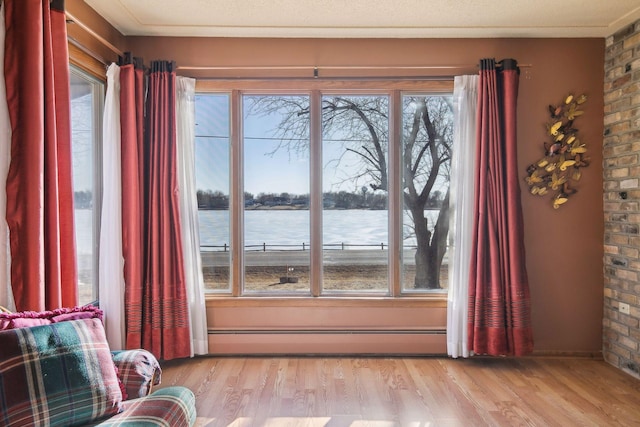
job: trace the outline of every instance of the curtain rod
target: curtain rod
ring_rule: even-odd
[[[248,77],[228,76],[208,76],[207,79],[225,78],[232,79],[250,79],[255,78],[280,80],[289,78],[308,79],[366,79],[453,79],[453,76],[464,70],[479,70],[479,64],[471,65],[448,65],[426,66],[382,66],[334,65],[312,66],[308,65],[262,66],[178,66],[175,70],[195,73],[205,71],[219,71],[223,72],[242,71],[252,72],[269,71],[309,72],[306,76],[274,77],[260,77],[253,75]],[[366,71],[370,72],[379,71],[395,71],[396,73],[385,73],[384,75],[352,76],[321,75],[320,70],[341,71]],[[418,72],[428,70],[441,71],[436,75],[422,76]],[[528,70],[533,65],[529,64],[520,64],[519,67],[528,69],[525,75],[529,75]],[[415,74],[410,75],[401,74],[397,72],[414,70]]]
[[[124,56],[124,52],[123,52],[82,22],[73,15],[67,11],[65,11],[66,18],[68,23],[70,21],[77,25],[100,43],[118,56]]]
[[[321,69],[342,70],[436,70],[459,69],[465,69],[478,67],[478,63],[471,65],[450,65],[428,66],[368,66],[334,65],[312,66],[308,65],[298,66],[291,65],[289,66],[178,66],[177,70],[204,71],[257,71],[280,70],[310,70],[316,73]],[[532,67],[532,64],[517,64],[521,68],[527,68]]]

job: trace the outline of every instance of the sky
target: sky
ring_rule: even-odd
[[[273,129],[280,122],[277,115],[262,117],[252,115],[244,118],[244,191],[251,193],[255,196],[262,192],[279,194],[285,192],[292,194],[309,194],[309,157],[282,148],[275,150],[280,141],[274,138]],[[229,107],[227,94],[208,94],[196,96],[196,180],[198,189],[228,192],[229,184]],[[353,182],[338,184],[340,177],[352,172],[356,161],[355,156],[343,158],[340,171],[333,167],[324,169],[324,191],[357,191]],[[343,152],[338,143],[333,145],[335,149],[331,149],[326,143],[323,148],[323,156],[325,164]],[[357,184],[362,187],[363,182]]]
[[[309,193],[309,159],[296,156],[283,149],[274,151],[279,141],[272,140],[269,131],[274,122],[268,118],[248,117],[245,121],[244,136],[245,140],[244,157],[245,172],[244,183],[245,191],[256,195],[261,192],[304,194]],[[198,189],[220,190],[227,193],[229,186],[229,110],[228,97],[224,95],[198,95],[196,103],[196,157],[197,185]]]
[[[74,191],[86,191],[91,192],[93,189],[93,166],[94,162],[93,155],[93,141],[92,102],[92,95],[91,93],[72,99],[71,104],[72,137],[73,175]]]
[[[274,138],[274,129],[281,120],[278,115],[266,116],[251,115],[244,118],[244,191],[256,196],[261,193],[272,193],[279,194],[285,192],[295,195],[309,194],[309,156],[282,148],[275,150],[280,141]],[[229,141],[230,125],[229,95],[225,94],[198,94],[196,98],[196,183],[199,190],[221,191],[225,194],[229,194],[230,182],[229,166],[230,152]],[[92,191],[92,169],[93,157],[91,135],[91,115],[85,113],[90,110],[91,94],[75,97],[72,103],[74,166],[75,191]],[[323,191],[341,191],[356,192],[369,183],[361,179],[357,183],[351,178],[355,171],[361,164],[362,158],[354,154],[345,153],[344,147],[338,142],[331,142],[327,136],[323,145]],[[336,160],[343,155],[338,168]]]
[[[279,141],[273,138],[273,127],[279,123],[279,117],[258,117],[254,115],[246,117],[244,121],[244,166],[245,170],[244,183],[245,191],[257,196],[261,192],[272,193],[309,194],[309,157],[283,148],[276,150]],[[196,95],[196,178],[197,188],[203,190],[221,191],[228,195],[230,185],[229,162],[230,153],[229,140],[229,97],[225,94]],[[93,185],[92,121],[92,115],[86,113],[91,111],[92,96],[91,93],[72,99],[74,177],[75,191],[91,191]],[[353,183],[345,184],[341,187],[337,186],[336,181],[347,173],[356,160],[352,156],[350,163],[348,158],[343,160],[343,171],[332,168],[325,168],[324,191],[356,191]],[[323,155],[327,161],[336,156],[343,150],[330,150],[325,143]]]

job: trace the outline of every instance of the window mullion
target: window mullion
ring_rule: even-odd
[[[310,202],[311,244],[310,277],[311,295],[315,297],[321,295],[323,249],[322,234],[322,217],[323,199],[322,195],[323,191],[322,186],[322,94],[317,90],[311,92],[310,99],[310,109],[311,113],[310,130],[310,145],[311,149],[310,156],[311,160],[310,165]]]
[[[243,133],[241,94],[238,90],[231,91],[230,108],[230,128],[231,162],[230,173],[231,187],[230,196],[231,248],[231,270],[230,279],[232,287],[232,296],[239,296],[243,293],[244,287],[244,241],[243,237],[244,211],[243,195],[244,190],[243,179],[244,174],[243,165]]]
[[[388,156],[389,156],[388,169],[389,184],[388,201],[389,257],[389,290],[391,296],[398,296],[401,292],[402,238],[402,181],[401,164],[402,142],[402,98],[399,90],[394,90],[391,94],[389,141]]]

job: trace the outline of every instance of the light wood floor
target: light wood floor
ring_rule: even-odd
[[[184,385],[193,390],[197,398],[198,426],[430,426],[640,426],[640,380],[626,374],[599,360],[572,358],[480,358],[468,360],[440,358],[304,358],[256,357],[236,358],[200,357],[184,361],[164,362],[161,386]]]

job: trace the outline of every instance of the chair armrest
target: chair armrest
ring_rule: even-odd
[[[119,378],[122,383],[127,394],[127,399],[132,399],[146,396],[150,393],[153,386],[160,384],[162,371],[158,362],[153,354],[143,349],[133,350],[111,351],[115,367],[117,368]]]
[[[187,388],[179,386],[174,386],[156,390],[149,396],[125,402],[123,411],[97,425],[104,427],[130,427],[163,427],[167,426],[176,427],[190,427],[194,426],[196,419],[195,394]]]

